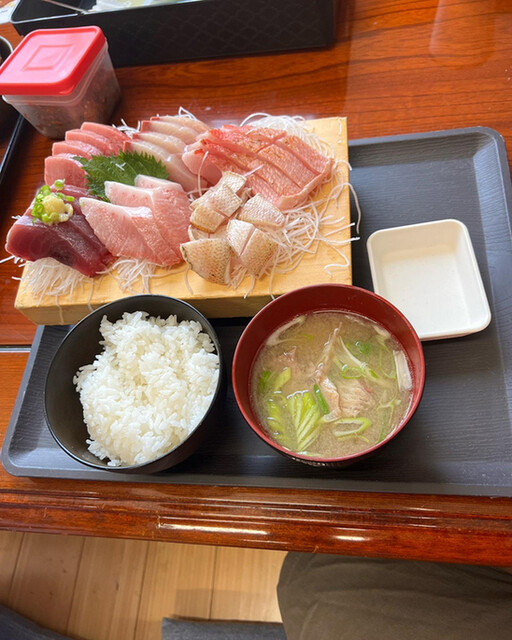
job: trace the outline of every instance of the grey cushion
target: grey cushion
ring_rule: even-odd
[[[164,618],[162,622],[162,640],[286,640],[286,636],[281,624],[271,623],[243,622],[195,621],[181,620],[176,620]]]
[[[40,626],[8,608],[0,605],[0,640],[70,640],[70,638],[54,632]]]
[[[289,640],[454,640],[510,640],[512,636],[512,575],[504,570],[490,567],[396,560],[377,560],[317,554],[288,553],[283,564],[278,587],[278,599],[284,626]]]

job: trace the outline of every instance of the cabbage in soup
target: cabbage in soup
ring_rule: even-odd
[[[290,451],[314,457],[336,458],[358,453],[379,443],[395,430],[406,414],[411,401],[412,381],[406,354],[400,344],[383,327],[364,317],[346,312],[317,312],[299,316],[273,333],[258,354],[252,373],[251,384],[251,399],[258,418],[271,438]]]

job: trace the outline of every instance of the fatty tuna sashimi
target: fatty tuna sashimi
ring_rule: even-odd
[[[81,130],[85,131],[89,131],[108,139],[116,148],[116,152],[122,151],[122,146],[124,142],[128,137],[126,134],[113,126],[94,122],[84,122],[81,126]]]
[[[159,119],[153,119],[149,121],[143,121],[141,124],[141,132],[154,132],[165,135],[170,135],[180,139],[186,144],[191,144],[195,142],[199,134],[195,130],[177,123],[164,121]]]
[[[102,154],[105,155],[117,154],[120,150],[120,146],[119,142],[114,142],[103,136],[95,132],[79,129],[73,129],[66,132],[65,136],[65,140],[71,142],[80,142],[91,145],[99,149]]]
[[[206,280],[219,284],[227,284],[229,281],[229,277],[231,261],[231,251],[228,243],[225,239],[219,238],[205,238],[207,239],[193,240],[185,243],[181,245],[181,252],[186,262],[190,265],[191,269]]]
[[[181,184],[186,191],[192,191],[197,189],[198,185],[198,178],[184,164],[181,158],[181,154],[170,154],[163,148],[148,142],[144,142],[135,140],[130,140],[125,146],[125,150],[135,151],[141,153],[147,153],[153,156],[158,160],[160,160],[165,167],[171,179]]]
[[[151,143],[161,147],[170,153],[182,153],[184,150],[186,145],[182,140],[172,135],[165,135],[160,133],[148,131],[149,132],[138,132],[133,135],[133,140]]]
[[[86,143],[78,141],[59,141],[52,144],[52,155],[66,154],[76,156],[84,157],[88,159],[95,155],[102,155],[102,152],[98,148]]]
[[[95,235],[80,209],[78,203],[73,202],[73,214],[67,221],[52,225],[45,224],[31,216],[32,204],[27,210],[24,215],[17,219],[7,235],[6,250],[13,255],[29,261],[34,261],[44,258],[52,258],[67,266],[77,270],[85,276],[92,277],[103,271],[113,262],[114,258],[106,248]]]
[[[44,180],[46,184],[54,184],[56,180],[63,180],[66,184],[86,188],[87,184],[85,171],[79,161],[75,160],[73,155],[69,154],[60,154],[46,157],[44,163]]]
[[[114,182],[106,181],[104,184],[106,197],[115,205],[134,207],[146,207],[151,210],[154,224],[150,235],[144,234],[146,240],[153,250],[159,256],[160,264],[170,266],[182,262],[182,257],[179,251],[179,245],[172,231],[173,216],[169,206],[165,207],[163,203],[157,202],[157,195],[154,191]]]
[[[170,244],[177,253],[178,253],[180,243],[187,241],[188,236],[187,232],[192,211],[188,197],[181,184],[166,180],[143,175],[138,175],[135,179],[135,186],[144,189],[149,189],[154,191],[154,208],[153,212],[156,220],[161,227],[165,227],[167,231],[167,239]]]
[[[96,234],[113,255],[145,260],[160,265],[159,258],[149,246],[144,235],[149,228],[154,225],[150,209],[146,207],[124,207],[86,197],[80,199],[80,205],[87,220]]]

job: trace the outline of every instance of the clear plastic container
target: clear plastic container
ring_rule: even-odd
[[[67,130],[80,127],[84,121],[107,123],[120,97],[120,88],[111,61],[105,36],[97,26],[35,31],[26,37],[0,69],[0,91],[5,101],[12,105],[42,134],[51,138],[63,138]]]

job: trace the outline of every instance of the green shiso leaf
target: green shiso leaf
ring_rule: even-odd
[[[107,156],[92,156],[89,160],[75,155],[75,159],[81,163],[85,170],[90,194],[108,202],[104,188],[105,181],[114,181],[129,185],[134,185],[135,177],[140,174],[163,179],[168,179],[168,173],[163,163],[148,153],[128,152],[119,152],[118,154]]]

